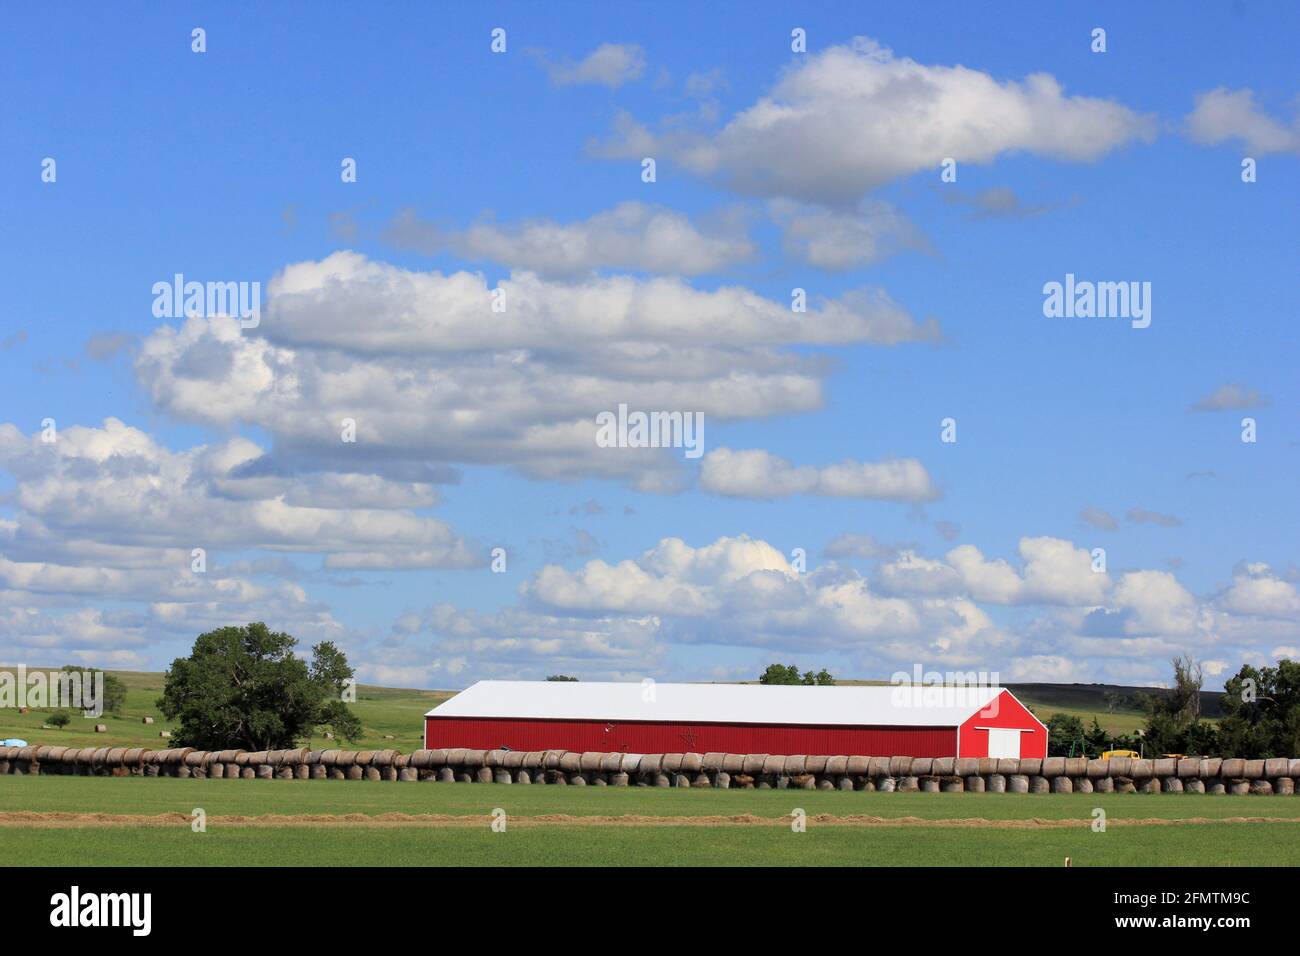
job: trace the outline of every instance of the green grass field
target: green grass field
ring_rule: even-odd
[[[0,828],[5,862],[32,865],[710,865],[1061,865],[1067,855],[1079,866],[1149,865],[1300,866],[1300,799],[1293,797],[1228,798],[1199,795],[1099,795],[887,794],[808,791],[740,791],[324,781],[185,780],[161,778],[18,777],[0,777],[0,812],[137,814],[192,813],[197,807],[212,817],[317,814],[447,814],[481,819],[481,826],[314,826],[246,827],[214,820],[204,834],[186,827],[79,826],[73,829]],[[812,819],[821,814],[940,820],[1090,820],[1097,806],[1112,820],[1253,817],[1287,818],[1285,823],[1212,823],[1163,826],[1114,824],[1100,834],[1085,826],[1066,829],[1008,829],[983,826],[933,827],[900,820],[900,826],[829,826]],[[805,834],[785,826],[673,824],[673,818],[750,814],[775,820],[787,817],[798,806],[810,817]],[[560,813],[574,817],[633,816],[646,825],[559,823],[525,825],[529,816]],[[489,825],[495,807],[507,812],[506,833],[493,833]]]

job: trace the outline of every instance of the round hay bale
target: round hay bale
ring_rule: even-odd
[[[1264,777],[1265,773],[1265,761],[1262,759],[1252,759],[1246,761],[1241,776],[1247,779],[1260,779]]]
[[[1130,794],[1138,792],[1136,786],[1132,778],[1122,776],[1111,778],[1113,786],[1113,792],[1117,794]]]
[[[638,772],[642,774],[656,774],[660,772],[662,768],[662,754],[642,755],[638,765]]]
[[[789,784],[798,789],[812,790],[816,788],[816,777],[812,774],[803,773],[789,778]]]
[[[742,770],[745,775],[754,776],[762,773],[768,755],[764,754],[749,754],[744,757]]]
[[[1245,760],[1238,758],[1226,758],[1221,761],[1220,770],[1220,777],[1227,779],[1240,779],[1244,776]]]
[[[965,791],[965,784],[963,778],[955,775],[949,775],[941,778],[941,792],[948,793],[960,793]]]
[[[661,766],[664,773],[674,774],[680,771],[682,758],[683,755],[679,753],[670,753],[664,754]]]
[[[608,786],[608,782],[604,774],[597,771],[590,774],[590,785],[598,787],[603,787]]]
[[[978,768],[977,772],[982,776],[986,777],[992,774],[998,773],[998,758],[993,758],[986,757],[982,758],[978,758]]]
[[[242,768],[236,763],[224,764],[225,768],[225,777],[229,779],[239,779]]]
[[[531,771],[544,770],[545,751],[531,751],[524,753],[520,766]]]
[[[613,774],[621,773],[624,755],[619,753],[609,753],[602,756],[599,768],[602,773]]]
[[[1184,785],[1182,780],[1176,776],[1160,777],[1162,792],[1171,793],[1180,793],[1184,792]]]
[[[1277,777],[1272,781],[1273,791],[1276,795],[1285,795],[1289,796],[1295,794],[1295,780],[1290,777]]]
[[[588,784],[587,778],[580,772],[572,772],[567,775],[567,781],[569,785],[582,787]]]
[[[183,756],[183,764],[191,769],[204,767],[213,755],[208,752],[195,750]],[[121,765],[125,756],[124,750],[117,755],[117,764]],[[110,752],[110,762],[113,758],[113,754]]]
[[[1008,784],[1007,779],[1003,774],[992,773],[984,776],[986,792],[997,793],[1006,793]]]
[[[605,754],[600,752],[582,752],[579,757],[579,769],[582,771],[598,771]]]
[[[265,751],[259,751],[245,754],[245,758],[242,762],[244,766],[259,767],[266,765],[269,754]],[[162,754],[170,754],[170,751],[163,751]]]
[[[1159,778],[1171,777],[1177,775],[1177,758],[1159,758],[1152,761],[1152,775]]]
[[[346,780],[346,772],[344,769],[336,767],[328,767],[330,768],[325,768],[329,779],[334,780]]]
[[[1131,768],[1132,758],[1124,757],[1114,757],[1109,759],[1108,775],[1112,777],[1127,777]]]
[[[581,771],[581,754],[574,752],[566,752],[560,756],[559,769],[568,774],[573,774]]]
[[[1184,791],[1188,793],[1204,794],[1206,789],[1203,781],[1198,778],[1191,778],[1184,781]]]
[[[671,784],[671,780],[667,774],[660,772],[653,773],[653,785],[658,788],[668,788]]]
[[[1073,779],[1067,776],[1050,777],[1052,792],[1066,794],[1074,792]]]
[[[142,766],[143,758],[145,752],[143,748],[129,748],[124,753],[122,759],[122,765],[131,768],[137,768]]]
[[[270,768],[273,770],[275,779],[288,780],[294,779],[294,765],[281,763],[278,767]]]
[[[1270,778],[1282,777],[1287,775],[1289,760],[1286,758],[1269,758],[1264,761],[1263,776]]]
[[[487,756],[490,751],[482,750],[466,749],[462,758],[464,766],[474,769],[486,766]]]
[[[896,778],[896,792],[919,792],[920,789],[917,776],[907,775],[902,777]]]
[[[890,776],[876,778],[875,783],[876,792],[895,792],[897,784],[895,777]]]
[[[1138,791],[1142,793],[1156,793],[1160,792],[1161,786],[1161,779],[1153,776],[1140,782],[1138,786]]]
[[[516,785],[531,785],[533,781],[533,771],[521,767],[520,769],[514,771],[514,781]]]
[[[509,751],[498,749],[488,750],[484,752],[483,766],[493,770],[504,767],[505,757]]]
[[[919,777],[927,776],[931,774],[934,761],[932,758],[913,758],[911,765],[909,775]]]
[[[854,781],[852,777],[848,776],[840,776],[836,783],[836,788],[841,791],[854,791]]]
[[[848,756],[846,760],[845,771],[848,774],[857,777],[862,777],[868,775],[870,762],[870,758],[863,756]]]
[[[493,770],[493,778],[496,783],[501,784],[512,784],[513,780],[509,770],[502,767]]]
[[[845,775],[847,772],[848,756],[831,756],[827,758],[824,772],[829,775],[838,776]]]
[[[1127,775],[1135,781],[1140,781],[1152,779],[1154,774],[1153,762],[1148,759],[1132,759],[1129,772]]]
[[[1200,758],[1197,776],[1204,780],[1219,776],[1222,760],[1219,758]]]
[[[265,763],[254,766],[255,774],[257,779],[271,779],[276,769]]]
[[[329,771],[324,765],[318,763],[311,765],[307,768],[310,772],[311,779],[326,779]]]
[[[755,789],[762,790],[768,790],[772,788],[772,784],[769,778],[761,777],[756,780],[754,785]]]
[[[954,775],[955,762],[955,758],[947,757],[942,758],[934,758],[931,773],[941,777]]]
[[[206,770],[208,778],[215,779],[223,779],[225,776],[225,765],[218,762],[214,762],[209,764]]]
[[[365,778],[367,768],[355,764],[348,766],[345,770],[347,780],[361,780]]]
[[[677,773],[672,775],[673,783],[673,787],[688,788],[691,786],[691,779],[685,774]]]
[[[303,780],[310,779],[314,767],[305,763],[292,766],[293,775],[295,779]]]
[[[702,772],[703,768],[701,754],[692,752],[687,752],[682,755],[682,759],[680,767],[681,772],[689,774],[696,774]]]
[[[1204,782],[1206,793],[1210,795],[1226,795],[1227,792],[1225,782],[1220,778],[1215,778]]]
[[[795,776],[800,775],[806,772],[806,755],[793,755],[782,758],[776,758],[782,761],[780,769],[777,771],[789,776]]]
[[[1088,760],[1084,757],[1067,757],[1065,760],[1065,766],[1064,775],[1074,778],[1086,775]]]
[[[870,757],[868,763],[868,775],[874,778],[880,778],[892,776],[890,772],[890,766],[891,758],[885,757]]]
[[[619,770],[610,774],[609,779],[610,785],[616,787],[629,787],[629,775],[621,770]]]
[[[1262,779],[1255,779],[1250,781],[1249,789],[1249,793],[1253,795],[1271,795],[1275,792],[1272,785],[1268,780]]]
[[[336,752],[334,763],[335,766],[346,771],[357,766],[356,759],[358,755],[355,751],[340,750]]]
[[[492,783],[494,778],[494,773],[492,769],[485,766],[479,766],[474,773],[475,780],[479,783]]]
[[[461,770],[455,772],[455,776],[454,778],[456,783],[462,783],[466,784],[474,782],[474,777],[466,770],[462,768]]]
[[[364,768],[370,768],[377,752],[370,750],[355,752],[353,765]]]
[[[409,767],[404,767],[398,771],[398,782],[418,782],[419,778],[419,773],[417,769]]]
[[[719,752],[708,752],[702,755],[701,764],[701,768],[706,772],[715,773],[723,769],[723,761],[726,754]]]
[[[828,757],[824,755],[808,755],[805,759],[805,772],[819,775],[826,772]]]
[[[820,790],[835,790],[835,782],[830,778],[825,776],[821,776],[816,779],[818,780],[817,787]]]
[[[788,789],[790,777],[783,774],[776,777],[775,785],[778,790]]]
[[[904,756],[895,756],[889,758],[889,766],[888,775],[896,778],[909,775],[913,758]]]
[[[1029,776],[1043,776],[1042,769],[1043,759],[1037,758],[1021,758],[1019,768],[1019,773]],[[1063,770],[1063,758],[1054,758],[1062,761],[1061,769]]]
[[[691,785],[694,788],[711,788],[712,784],[708,775],[702,771],[692,776]]]
[[[726,753],[723,757],[722,770],[728,774],[733,776],[743,772],[743,768],[746,755]]]
[[[1114,780],[1108,776],[1090,780],[1095,792],[1108,794],[1114,792]]]
[[[548,771],[558,771],[560,768],[560,763],[566,751],[560,750],[548,750],[543,752],[542,768]]]
[[[1300,758],[1291,758],[1289,761],[1287,776],[1294,778],[1300,777]]]
[[[1091,793],[1095,790],[1091,779],[1085,776],[1071,778],[1073,791],[1079,793]]]
[[[919,787],[921,792],[926,793],[935,793],[940,792],[940,779],[932,775],[925,775],[918,778]]]
[[[997,765],[997,772],[1003,776],[1024,775],[1020,773],[1020,761],[1015,758],[998,758]]]
[[[386,749],[377,752],[370,762],[372,766],[380,768],[387,768],[393,766],[398,756],[398,751],[391,749]]]
[[[975,758],[958,758],[954,763],[953,773],[964,778],[975,776],[979,774],[979,759]]]
[[[857,791],[868,792],[874,792],[876,788],[874,781],[868,776],[862,775],[854,778],[855,788]]]
[[[784,773],[784,768],[787,758],[779,755],[768,755],[765,760],[762,767],[762,774],[776,776]]]
[[[633,778],[638,773],[642,754],[622,754],[619,770]]]
[[[1051,789],[1051,784],[1048,778],[1038,775],[1029,776],[1029,792],[1036,794],[1048,793]]]
[[[1180,778],[1185,780],[1198,776],[1200,767],[1201,759],[1198,757],[1187,757],[1178,760],[1176,775]]]
[[[444,765],[437,770],[436,778],[438,782],[448,783],[452,783],[456,782],[456,778],[455,771],[449,766]]]
[[[1095,759],[1091,759],[1087,761],[1087,765],[1085,773],[1087,778],[1094,780],[1109,776],[1109,760]]]
[[[731,775],[724,770],[720,770],[714,774],[714,787],[720,789],[729,789],[731,782]]]

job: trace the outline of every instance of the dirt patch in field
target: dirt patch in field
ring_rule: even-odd
[[[252,827],[367,828],[431,827],[436,828],[476,828],[486,826],[493,818],[484,815],[410,814],[393,812],[377,814],[330,814],[208,815],[208,826]],[[509,815],[509,827],[559,826],[564,827],[675,827],[790,826],[791,816],[765,817],[751,814],[684,816],[674,817],[641,815],[585,816],[562,814]],[[806,818],[809,825],[844,827],[911,827],[969,829],[1062,829],[1090,827],[1092,819],[1020,819],[885,817],[866,815],[817,814]],[[0,811],[0,827],[48,829],[73,828],[189,827],[193,817],[179,812],[146,815],[66,812]],[[1238,817],[1142,818],[1107,818],[1107,826],[1164,826],[1289,823],[1300,824],[1300,817]]]

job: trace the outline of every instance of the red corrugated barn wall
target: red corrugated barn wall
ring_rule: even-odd
[[[1028,758],[1041,758],[1047,756],[1048,732],[1023,705],[1008,692],[1003,691],[990,705],[974,715],[962,724],[960,731],[960,757],[988,757],[989,736],[987,728],[1021,729],[1019,757]]]
[[[575,721],[505,718],[426,718],[426,744],[427,748],[508,749],[525,751],[552,750],[647,753],[709,752],[832,755],[863,755],[935,757],[956,756],[956,727],[923,727],[803,726],[744,724],[674,723]]]

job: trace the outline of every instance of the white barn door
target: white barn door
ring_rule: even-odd
[[[1018,759],[1020,755],[1020,744],[1021,730],[1015,729],[989,728],[988,757],[993,758],[1013,758]]]

